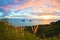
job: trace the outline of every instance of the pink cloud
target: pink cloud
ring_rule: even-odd
[[[13,1],[17,3],[18,1],[19,0],[15,0]]]
[[[51,10],[54,9],[59,9],[60,11],[60,5],[56,0],[52,0],[48,3],[47,4],[43,4],[45,3],[49,0],[28,0],[28,2],[27,2],[22,5],[17,4],[11,5],[9,5],[4,7],[2,7],[6,10],[11,7],[16,6],[15,10],[16,8],[16,10],[20,10],[30,7],[42,7],[40,8],[44,9],[44,6],[46,10],[47,9],[51,8]],[[47,5],[49,5],[50,2],[52,4],[51,7],[50,7]],[[18,0],[13,0],[16,2],[18,2]],[[55,7],[53,6],[52,5],[55,5]],[[47,6],[48,6],[47,8],[46,6]]]

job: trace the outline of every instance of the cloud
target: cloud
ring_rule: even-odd
[[[58,1],[60,0],[57,1],[57,0],[5,0],[3,1],[3,0],[0,0],[0,3],[1,5],[0,5],[0,8],[1,6],[4,6],[2,7],[6,11],[6,10],[9,10],[10,8],[13,8],[17,10],[22,10],[25,11],[26,10],[26,8],[32,7],[33,8],[33,10],[30,8],[31,12],[33,11],[32,15],[34,12],[37,12],[35,13],[37,15],[37,14],[41,14],[42,12],[45,13],[45,10],[46,12],[48,11],[48,12],[51,12],[52,13],[52,10],[57,9],[57,10],[60,10],[60,7]],[[34,9],[36,7],[37,9]],[[27,9],[28,11],[29,9]],[[37,10],[39,10],[37,11]],[[25,10],[24,9],[25,9]],[[41,9],[41,10],[40,10]],[[33,11],[34,10],[34,11]],[[21,11],[20,11],[21,12]],[[39,12],[39,13],[38,13]],[[59,13],[58,14],[59,14]]]
[[[5,17],[6,16],[5,12],[0,12],[0,18]]]
[[[2,16],[2,13],[0,13],[0,16]]]

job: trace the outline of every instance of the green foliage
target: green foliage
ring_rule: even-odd
[[[44,33],[45,35],[50,37],[54,36],[58,36],[60,33],[60,21],[58,21],[52,24],[47,28],[46,29]]]
[[[20,27],[16,28],[18,27],[14,27],[8,23],[6,19],[5,19],[1,21],[0,22],[0,40],[60,40],[60,38],[55,37],[55,35],[56,35],[60,34],[60,22],[59,21],[50,25],[49,27],[45,28],[41,27],[41,29],[40,27],[37,34],[38,35],[32,33],[26,30],[24,31],[23,29],[22,31]],[[45,38],[42,38],[38,36],[37,35],[43,36]],[[44,36],[48,36],[50,38],[47,38]],[[51,35],[53,37],[50,37]],[[31,30],[30,29],[30,31],[31,31]]]
[[[3,20],[3,21],[0,21],[0,40],[37,40],[39,38],[35,36],[35,35],[28,32],[27,31],[23,32],[23,30],[21,30],[20,26],[18,29],[17,27],[14,27],[7,22],[6,22],[6,20],[5,21]],[[25,35],[24,34],[25,34]],[[24,35],[24,36],[23,35]]]

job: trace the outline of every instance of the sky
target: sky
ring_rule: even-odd
[[[60,0],[0,0],[0,11],[8,12],[10,9],[17,11],[19,10],[22,11],[26,10],[27,11],[29,10],[29,12],[31,12],[37,15],[42,15],[40,14],[45,15],[46,14],[53,15],[60,15]],[[25,9],[29,9],[27,10]],[[42,14],[43,12],[44,14]],[[16,14],[16,13],[15,12],[15,14]]]
[[[6,9],[11,7],[15,7],[15,9],[20,10],[30,7],[39,7],[45,9],[49,9],[49,8],[53,9],[57,9],[60,10],[60,0],[0,0],[0,8],[4,8],[6,11]]]
[[[24,10],[28,11],[29,10],[29,11],[35,13],[36,15],[40,15],[41,13],[45,13],[41,15],[49,14],[54,15],[52,14],[56,15],[60,15],[60,0],[0,0],[0,11],[8,12],[10,9],[17,11],[19,10],[22,11],[20,10],[24,11]],[[32,8],[30,9],[27,8]],[[29,9],[28,10],[27,10],[25,9]]]
[[[16,16],[17,15],[21,15],[25,17],[25,16],[30,17],[30,18],[34,16],[34,17],[38,17],[42,15],[59,15],[60,17],[60,0],[0,0],[0,16],[4,14],[5,15],[4,13],[1,14],[1,12],[4,12],[7,14],[8,12],[8,15],[12,15],[12,14]],[[49,19],[48,23],[50,21]],[[47,21],[46,19],[45,22]],[[43,21],[44,21],[44,20],[43,19]]]

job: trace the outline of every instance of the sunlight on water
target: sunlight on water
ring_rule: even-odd
[[[33,19],[8,19],[8,22],[12,24],[14,26],[29,26],[38,25],[47,24],[51,24],[49,23],[57,20],[45,20]]]

